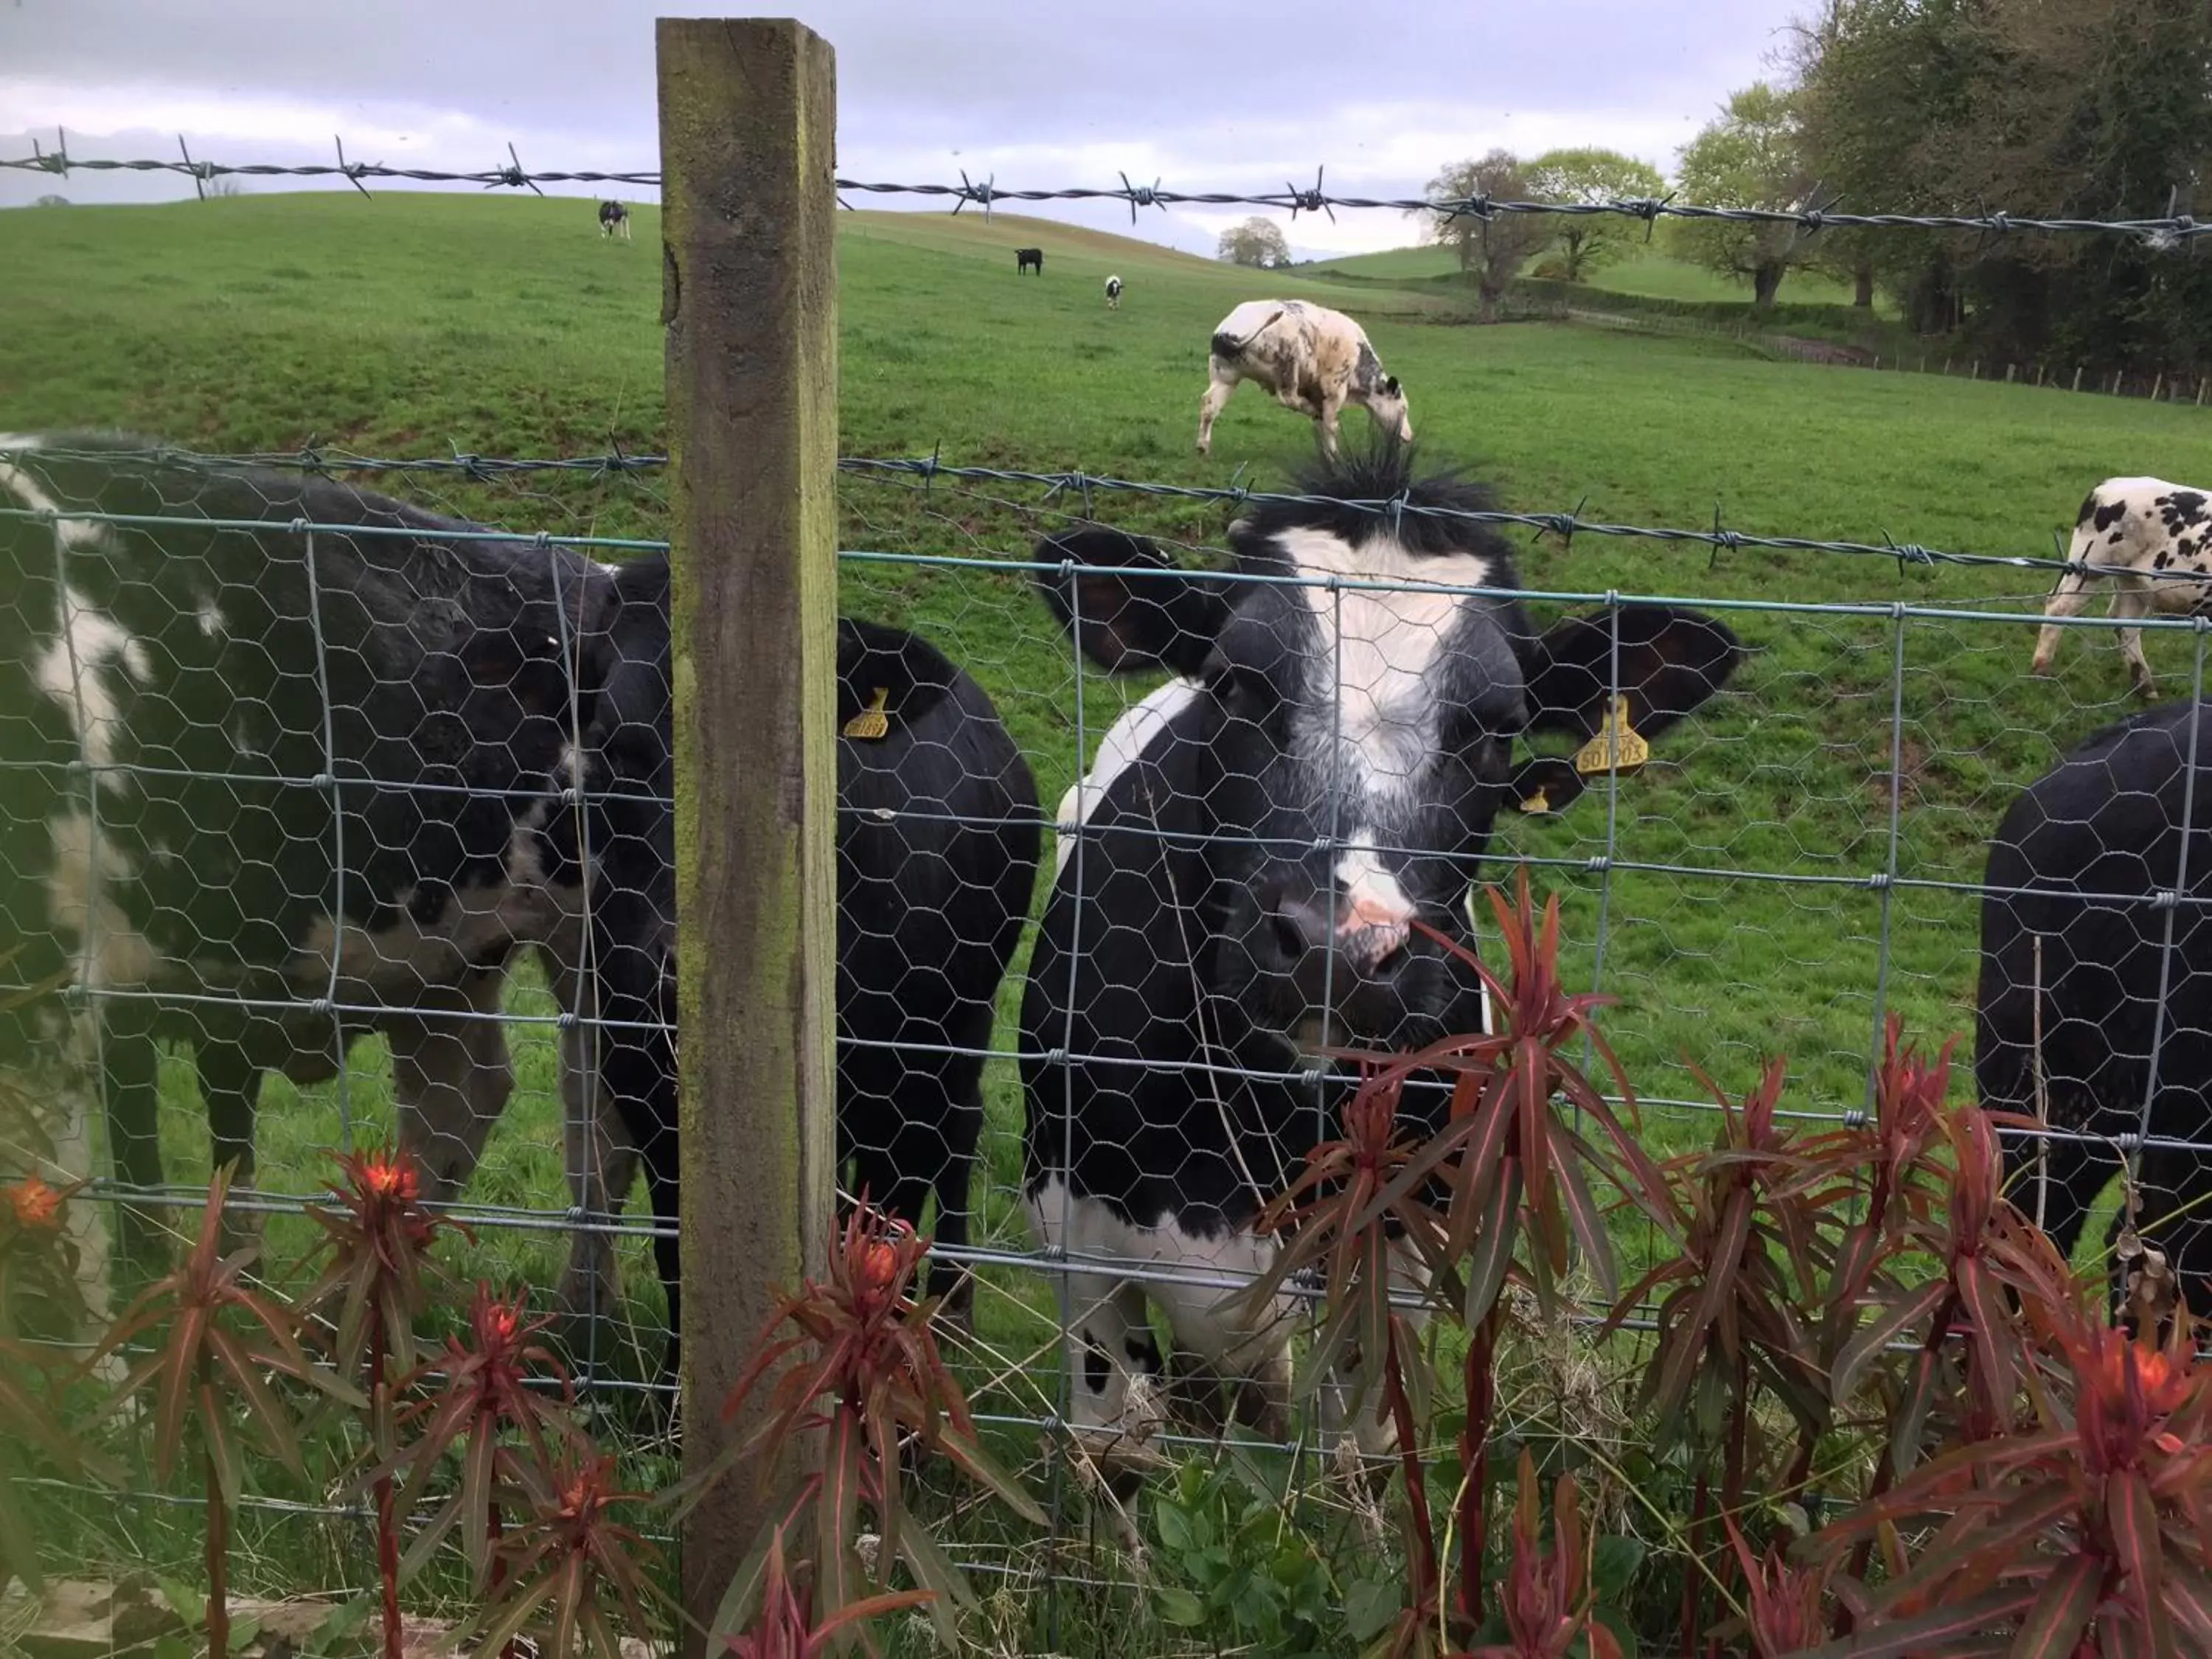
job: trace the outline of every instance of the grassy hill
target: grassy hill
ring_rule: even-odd
[[[1407,386],[1423,447],[1495,480],[1510,506],[1620,523],[1685,526],[2044,556],[2088,484],[2115,472],[2201,476],[2208,425],[2197,410],[1991,385],[1767,362],[1723,340],[1653,338],[1552,324],[1468,327],[1465,305],[1409,250],[1271,279],[1113,235],[1018,216],[864,212],[839,218],[843,449],[1209,485],[1273,483],[1309,441],[1307,425],[1247,388],[1222,416],[1210,459],[1193,449],[1210,329],[1235,302],[1343,272],[1377,279],[1334,287]],[[1796,1110],[1859,1106],[1884,948],[1887,1002],[1932,1036],[1965,1024],[1976,969],[1976,881],[1986,836],[2014,791],[2125,705],[2118,653],[2101,633],[2069,641],[2056,680],[2028,680],[2026,627],[1891,619],[1890,602],[2033,613],[2050,583],[2042,572],[1905,568],[1893,562],[1583,536],[1528,541],[1523,580],[1550,591],[1654,592],[1745,603],[1857,601],[1869,615],[1731,612],[1754,656],[1733,691],[1619,788],[1610,874],[1607,790],[1559,819],[1503,825],[1498,844],[1562,896],[1578,975],[1621,996],[1607,1025],[1633,1079],[1651,1096],[1694,1098],[1685,1051],[1737,1090],[1766,1053],[1790,1054]],[[663,442],[657,214],[640,209],[631,245],[600,240],[587,202],[417,195],[267,194],[204,204],[0,214],[8,321],[0,330],[0,430],[115,423],[208,450],[294,449],[307,441],[408,456],[644,452]],[[913,621],[972,669],[997,698],[1053,803],[1079,765],[1074,678],[1066,648],[1019,580],[1001,572],[852,562],[842,579],[848,609]],[[1073,513],[1218,547],[1227,514],[1210,504],[847,478],[841,495],[846,548],[883,554],[1014,558]],[[665,528],[661,479],[625,475],[388,478],[392,490],[526,531],[653,536]],[[520,1090],[471,1196],[558,1212],[564,1204],[547,1033],[517,1029]],[[993,1409],[1036,1412],[1051,1398],[1042,1282],[996,1274],[981,1305],[1006,1377]],[[276,1087],[264,1103],[264,1181],[307,1191],[341,1121],[334,1092]],[[1019,1100],[1010,1061],[989,1075],[988,1215],[995,1236],[1017,1246]],[[168,1158],[185,1179],[205,1171],[205,1136],[185,1066],[169,1078]],[[549,1285],[558,1235],[492,1232],[492,1261]],[[1086,679],[1081,732],[1091,746],[1134,687]],[[1677,1148],[1711,1136],[1707,1115],[1654,1109],[1653,1143]],[[1891,672],[1903,632],[1902,799],[1892,806]],[[1650,292],[1696,275],[1644,259],[1607,276]],[[2189,683],[2186,642],[2154,635],[2151,658],[2174,690]],[[372,1131],[387,1111],[374,1077],[356,1080],[347,1109]],[[1043,246],[1044,276],[1016,276],[1012,247]],[[1906,883],[1887,899],[1867,884],[1893,861]],[[1109,269],[1128,284],[1118,313],[1099,294]]]
[[[1592,272],[1587,284],[1599,292],[1663,300],[1749,306],[1749,288],[1700,266],[1670,256],[1660,247],[1651,247]],[[1450,276],[1457,271],[1456,256],[1449,249],[1430,244],[1320,262],[1298,268],[1299,275],[1397,283]],[[1817,271],[1799,270],[1787,277],[1778,296],[1785,304],[1849,306],[1853,297],[1850,285]]]

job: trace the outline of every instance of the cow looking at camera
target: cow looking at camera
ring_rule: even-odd
[[[1350,1074],[1318,1056],[1330,1046],[1404,1049],[1483,1028],[1480,981],[1421,928],[1468,944],[1466,904],[1500,811],[1561,810],[1585,784],[1565,756],[1516,754],[1536,733],[1590,739],[1624,698],[1631,729],[1656,738],[1713,696],[1736,668],[1741,647],[1719,621],[1673,606],[1641,605],[1571,617],[1540,633],[1518,600],[1467,590],[1516,586],[1512,550],[1498,534],[1462,515],[1490,505],[1479,488],[1413,474],[1409,453],[1385,442],[1373,457],[1321,465],[1297,486],[1303,498],[1255,505],[1229,534],[1241,580],[1176,568],[1153,544],[1110,530],[1082,528],[1037,549],[1047,605],[1092,661],[1112,672],[1173,673],[1074,804],[1079,822],[1042,921],[1023,1006],[1020,1046],[1026,1097],[1025,1193],[1032,1232],[1044,1247],[1145,1269],[1145,1285],[1105,1269],[1076,1273],[1066,1358],[1076,1428],[1108,1456],[1148,1437],[1149,1388],[1164,1368],[1145,1316],[1147,1292],[1166,1312],[1180,1372],[1238,1383],[1244,1413],[1272,1424],[1287,1399],[1288,1320],[1246,1323],[1225,1310],[1218,1275],[1260,1270],[1276,1248],[1251,1230],[1255,1213],[1287,1183],[1350,1097]],[[1175,1284],[1161,1270],[1198,1270],[1216,1283]],[[1357,504],[1395,498],[1396,519]]]

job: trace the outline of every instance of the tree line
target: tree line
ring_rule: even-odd
[[[1649,163],[1603,149],[1565,149],[1526,161],[1504,149],[1441,168],[1424,193],[1433,202],[1468,198],[1592,203],[1676,194],[1698,204],[1780,210],[2131,220],[2212,211],[2212,0],[1822,0],[1788,30],[1769,77],[1737,91],[1677,155],[1671,181]],[[1657,232],[1665,252],[1740,282],[1759,310],[1772,306],[1792,272],[1814,270],[1849,283],[1859,307],[1886,293],[1916,333],[1950,337],[1995,357],[2136,371],[2212,369],[2212,252],[2107,234],[1826,229],[1809,234],[1796,225],[1663,221]],[[1646,238],[1645,226],[1622,216],[1512,216],[1486,220],[1422,210],[1425,234],[1453,250],[1487,320],[1522,273],[1580,282]],[[1279,226],[1254,219],[1222,234],[1221,258],[1265,268],[1291,263]]]

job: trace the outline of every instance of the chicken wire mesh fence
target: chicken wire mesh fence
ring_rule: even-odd
[[[1200,1447],[1219,1425],[1164,1375],[1234,1358],[1193,1337],[1265,1254],[1215,1224],[1281,1186],[1329,1121],[1310,1086],[1317,1043],[1376,1034],[1367,995],[1395,951],[1398,897],[1448,913],[1458,900],[1413,872],[1479,808],[1346,822],[1398,789],[1443,789],[1469,744],[1467,616],[1516,588],[1541,629],[1595,617],[1594,666],[1599,702],[1638,688],[1635,618],[1696,613],[1734,634],[1741,659],[1669,728],[1631,701],[1650,758],[1638,770],[1572,762],[1604,714],[1544,744],[1548,770],[1479,779],[1502,811],[1480,879],[1524,867],[1561,905],[1568,982],[1619,998],[1602,1022],[1662,1153],[1707,1145],[1714,1122],[1694,1064],[1735,1091],[1772,1052],[1791,1056],[1790,1110],[1813,1118],[1863,1111],[1887,1014],[1923,1033],[1969,1030],[1985,1005],[2025,1055],[1992,1103],[2050,1119],[2027,1204],[2063,1237],[2115,1207],[2108,1177],[2137,1155],[2144,1225],[2202,1202],[2211,882],[2194,721],[2171,720],[2060,764],[2126,709],[2111,635],[2134,624],[2179,713],[2198,704],[2208,641],[2201,617],[2071,617],[2056,679],[2025,678],[2052,562],[1916,558],[1896,578],[1911,597],[1796,604],[1770,595],[1778,553],[1720,535],[1694,598],[1589,587],[1557,536],[1513,547],[1501,532],[1574,529],[1573,516],[1410,510],[1442,586],[1404,556],[1390,500],[1341,503],[855,458],[841,491],[840,1187],[910,1213],[963,1277],[954,1346],[981,1419],[1060,1494],[1060,1529],[1113,1510],[1100,1471]],[[474,1236],[456,1264],[580,1314],[565,1330],[578,1380],[616,1401],[651,1395],[665,1324],[652,1182],[674,1118],[666,1006],[666,615],[653,538],[662,505],[653,465],[547,468],[459,458],[354,468],[320,456],[283,467],[53,444],[1,456],[0,543],[9,550],[3,865],[12,933],[9,1161],[100,1177],[80,1224],[141,1241],[188,1224],[213,1145],[253,1160],[235,1219],[296,1259],[331,1150],[400,1134]],[[1531,1317],[1511,1402],[1524,1431],[1603,1438],[1615,1351]],[[1369,554],[1224,577],[1233,519],[1273,508],[1310,549],[1315,512]],[[1239,1427],[1292,1448],[1320,1512],[1362,1526],[1304,1412]],[[1172,1040],[1180,1010],[1243,999],[1255,1042]],[[1235,927],[1238,897],[1317,850],[1322,878]],[[988,1574],[1032,1569],[1035,1540],[978,1533],[964,1557]],[[1196,773],[1133,758],[1176,714],[1177,677]],[[349,1510],[307,1490],[265,1498],[272,1525]],[[1188,792],[1135,815],[1103,774],[1120,754],[1123,782]],[[367,501],[331,472],[374,480],[459,519]],[[1472,945],[1501,971],[1486,912],[1472,908]],[[2202,1272],[2184,1227],[2157,1237]],[[1321,941],[1319,986],[1291,958]],[[1297,1103],[1253,1129],[1254,1101]]]

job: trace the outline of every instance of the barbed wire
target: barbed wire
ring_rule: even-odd
[[[2175,568],[2149,571],[2060,556],[1998,554],[1939,549],[1885,537],[1881,542],[1763,534],[1726,527],[1717,507],[1711,528],[1643,525],[1583,518],[1580,511],[1527,512],[1423,506],[1403,498],[1349,501],[1237,485],[1192,485],[1069,471],[1014,470],[947,462],[936,453],[915,457],[840,456],[837,465],[845,473],[908,477],[927,485],[936,480],[1020,484],[1044,489],[1047,502],[1060,495],[1121,493],[1204,503],[1326,505],[1380,515],[1413,515],[1529,530],[1559,537],[1564,550],[1578,535],[1706,546],[1715,553],[1749,550],[1893,559],[1900,568],[1948,566],[2094,575],[2135,574],[2155,581],[2212,584],[2212,573]],[[482,483],[505,475],[560,472],[599,477],[665,469],[666,455],[614,453],[576,457],[496,457],[458,452],[448,457],[390,458],[322,449],[311,443],[299,451],[218,454],[161,447],[134,458],[179,467],[291,469],[324,476],[349,471],[455,474]],[[553,536],[542,538],[569,545],[665,551],[665,540]],[[71,453],[42,444],[38,452],[51,456]]]
[[[974,204],[987,213],[999,202],[1121,202],[1128,206],[1133,225],[1141,209],[1180,206],[1244,206],[1334,216],[1336,208],[1435,214],[1447,222],[1520,216],[1626,217],[1652,226],[1662,219],[1791,226],[1808,235],[1826,229],[1917,229],[1986,234],[2112,234],[2133,238],[2160,252],[2185,248],[2212,231],[2212,224],[2172,210],[2158,216],[2123,218],[2045,217],[1996,211],[1946,214],[1860,213],[1838,210],[1834,198],[1777,208],[1679,203],[1673,195],[1570,202],[1502,198],[1487,195],[1366,197],[1328,192],[1322,167],[1310,189],[1286,183],[1283,191],[1187,191],[1133,183],[1123,171],[1118,185],[1033,188],[997,185],[994,173],[977,183],[963,170],[959,184],[834,179],[836,191],[951,200],[954,214]],[[87,157],[70,155],[64,134],[51,151],[34,140],[31,155],[0,159],[0,170],[66,177],[76,172],[159,173],[190,177],[204,195],[205,184],[226,177],[343,178],[366,196],[368,179],[471,185],[483,188],[538,189],[544,184],[617,184],[659,189],[659,170],[528,169],[510,143],[508,163],[471,171],[393,166],[348,161],[340,138],[335,163],[227,163],[193,159],[179,137],[180,159]]]

